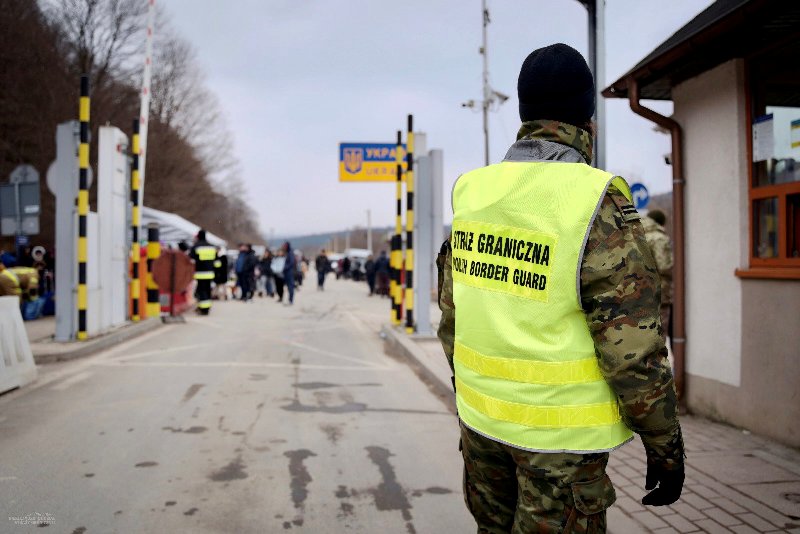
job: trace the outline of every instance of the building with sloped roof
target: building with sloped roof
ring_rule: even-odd
[[[718,0],[688,23],[602,92],[606,98],[628,98],[632,111],[668,130],[672,137],[674,273],[673,343],[676,383],[689,410],[764,434],[796,447],[800,445],[800,291],[800,69],[800,2],[761,0]],[[675,104],[673,117],[662,116],[641,103],[643,99],[670,100]]]

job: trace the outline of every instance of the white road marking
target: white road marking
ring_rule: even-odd
[[[207,347],[207,344],[194,344],[192,345],[185,345],[177,347],[165,348],[118,356],[110,359],[112,361],[126,361],[128,360],[160,355],[166,353],[171,353],[180,352]]]
[[[292,346],[327,356],[357,363],[365,366],[379,368],[384,366],[360,359],[342,355],[300,343],[296,342],[289,342],[288,344]]]
[[[361,333],[369,335],[375,333],[375,332],[368,330],[361,320],[351,311],[347,310],[346,315],[354,325]]]
[[[133,338],[119,345],[112,347],[93,356],[88,358],[105,359],[112,358],[113,356],[145,342],[158,335],[169,333],[179,326],[176,325],[168,325],[157,328],[138,337]]]
[[[19,478],[15,476],[0,476],[0,482],[5,481],[11,481],[16,480]]]
[[[83,371],[72,376],[51,387],[51,390],[59,391],[63,391],[72,386],[80,382],[89,378],[94,373],[87,371]]]
[[[113,360],[109,361],[98,361],[90,364],[94,366],[115,367],[192,367],[199,368],[203,367],[214,368],[295,368],[303,369],[361,371],[391,371],[392,369],[388,367],[360,366],[341,366],[310,364],[301,364],[270,362],[126,362],[118,360]]]
[[[199,325],[204,326],[209,326],[213,328],[220,329],[225,329],[226,327],[220,324],[210,321],[197,318],[192,318],[190,317],[185,319],[187,323]]]
[[[308,333],[316,333],[324,331],[337,330],[344,329],[344,326],[335,324],[330,326],[322,327],[318,327],[303,329],[291,330],[290,333],[292,335]]]

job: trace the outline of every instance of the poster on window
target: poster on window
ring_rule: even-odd
[[[773,114],[768,114],[755,119],[752,127],[753,145],[753,161],[756,162],[764,161],[772,158],[774,154],[774,147]]]

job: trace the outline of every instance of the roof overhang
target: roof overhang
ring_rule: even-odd
[[[718,0],[680,29],[626,74],[601,92],[605,98],[628,98],[628,80],[632,78],[638,81],[640,97],[644,99],[672,100],[672,87],[733,58],[746,58],[793,42],[800,42],[800,1],[752,0]]]

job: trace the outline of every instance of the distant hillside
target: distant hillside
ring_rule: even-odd
[[[347,246],[349,232],[349,248],[367,248],[367,228],[355,228],[357,229],[293,236],[283,236],[275,237],[269,242],[272,248],[278,247],[285,241],[289,241],[293,248],[301,250],[306,257],[313,258],[322,249],[331,252],[342,252]],[[393,231],[393,227],[372,228],[373,252],[377,254],[382,250],[389,250],[388,237]]]
[[[270,241],[265,238],[272,248],[277,248],[285,241],[289,241],[293,248],[301,250],[307,258],[314,258],[322,248],[329,252],[342,252],[347,246],[347,230],[338,231],[294,236],[285,236],[275,237]],[[670,236],[672,233],[672,192],[652,195],[647,210],[659,209],[667,215],[666,231]],[[382,250],[389,250],[388,240],[393,232],[395,227],[372,228],[373,251],[376,255]],[[367,248],[367,232],[365,228],[357,228],[349,231],[350,237],[349,248]],[[444,232],[445,236],[449,235],[451,229],[450,225],[445,225]]]

